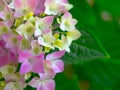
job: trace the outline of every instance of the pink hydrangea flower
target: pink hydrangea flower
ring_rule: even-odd
[[[52,34],[52,30],[48,28],[49,29],[44,30],[43,34],[44,33],[43,35],[38,37],[38,43],[41,45],[52,48],[53,49],[54,49],[53,44],[55,40],[55,38]]]
[[[5,2],[6,1],[1,0],[0,3],[0,18],[4,20],[3,21],[9,26],[13,26],[12,25],[14,21],[14,19],[13,14]]]
[[[34,55],[37,55],[41,53],[43,49],[43,47],[39,45],[37,40],[33,40],[31,43],[31,50]]]
[[[20,73],[23,74],[27,73],[33,71],[31,72],[40,73],[44,73],[44,68],[43,63],[44,57],[44,53],[42,53],[38,55],[36,55],[36,56],[31,53],[33,52],[28,51],[24,51],[18,50],[18,56],[19,54],[18,60],[21,64],[22,63],[20,70]]]
[[[53,22],[54,16],[45,16],[47,17],[37,19],[36,22],[36,29],[34,34],[36,35],[34,36],[39,36],[43,34],[45,33],[43,32],[47,31],[45,30],[51,27]]]
[[[46,0],[45,3],[45,14],[52,15],[50,14],[54,15],[61,14],[61,13],[64,9],[65,7],[56,1],[59,1],[57,0]]]
[[[28,86],[29,85],[39,90],[54,90],[55,88],[55,83],[54,78],[57,73],[63,72],[64,68],[64,62],[60,59],[65,53],[65,51],[70,51],[69,45],[70,46],[72,42],[72,41],[77,39],[79,38],[81,34],[79,32],[75,27],[77,20],[73,19],[71,14],[67,11],[72,8],[72,5],[68,3],[68,0],[0,0],[0,71],[5,81],[4,80],[5,83],[4,90],[23,90],[26,86],[26,80],[27,80],[33,75],[30,73],[34,73],[38,75],[38,77],[33,77],[31,81],[28,82]],[[53,51],[57,47],[60,51],[53,52]],[[51,51],[53,53],[48,53]],[[44,55],[46,56],[44,59]]]
[[[15,60],[15,56],[12,52],[0,47],[0,53],[2,53],[2,55],[0,55],[0,67],[5,65],[8,64],[14,60]]]
[[[5,41],[6,44],[5,45],[6,48],[9,48],[15,55],[17,53],[17,49],[19,49],[19,45],[22,38],[22,36],[13,34],[5,34],[2,36],[4,41]]]
[[[72,16],[69,12],[65,12],[63,16],[62,17],[61,23],[60,24],[60,28],[64,31],[68,31],[76,29],[75,28],[76,23],[77,25],[77,20],[73,19],[72,20]]]
[[[65,50],[61,50],[63,51],[57,51],[47,55],[46,58],[46,60],[50,60],[52,63],[52,67],[53,69],[56,73],[63,72],[64,68],[64,64],[62,60],[60,58],[65,54]]]
[[[37,4],[37,0],[14,0],[14,4],[15,12],[14,16],[16,17],[20,17],[23,16],[28,13],[33,12],[35,11]]]
[[[2,40],[0,40],[0,67],[8,64],[14,60],[16,59],[16,55],[10,51],[10,50],[5,48],[4,45],[5,47],[5,42]]]
[[[43,80],[47,78],[54,78],[55,74],[56,75],[55,71],[54,71],[52,66],[52,62],[47,60],[44,60],[44,73],[39,73],[40,79]]]
[[[65,50],[61,50],[63,51],[57,51],[47,55],[46,58],[46,60],[44,60],[44,68],[45,66],[44,70],[45,68],[45,73],[39,73],[41,81],[42,80],[46,78],[55,78],[53,77],[57,74],[55,73],[63,72],[64,68],[64,64],[62,60],[60,59],[58,58],[60,58],[65,54]]]
[[[20,35],[24,36],[26,39],[30,39],[34,33],[35,28],[33,24],[29,21],[28,20],[25,24],[21,24],[16,30],[16,32]]]

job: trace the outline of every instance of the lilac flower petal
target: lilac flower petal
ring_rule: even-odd
[[[55,81],[51,79],[47,79],[49,80],[44,80],[40,82],[37,88],[37,90],[54,90],[55,88]]]
[[[43,30],[42,34],[44,35],[49,33],[53,33],[50,31],[52,30],[48,28],[44,30]]]
[[[2,37],[5,42],[6,42],[6,46],[5,44],[6,48],[16,48],[17,46],[17,42],[18,44],[17,40],[18,40],[16,35],[10,34],[4,34]],[[13,38],[15,40],[16,38],[16,42],[13,41]]]
[[[8,59],[11,60],[15,60],[16,58],[16,56],[13,52],[9,51],[8,52]]]
[[[61,60],[56,60],[52,62],[53,70],[57,73],[65,71],[64,70],[64,62]]]
[[[8,55],[6,53],[4,56],[0,57],[0,67],[5,65],[9,63],[11,61],[8,59]]]
[[[68,12],[65,12],[65,13],[62,18],[64,20],[69,19],[67,18],[72,19],[72,15]]]
[[[28,51],[26,51],[18,50],[18,56],[19,54],[18,61],[21,62],[26,62],[32,55],[32,53]]]
[[[37,6],[35,12],[35,14],[39,14],[44,12],[45,8],[44,4],[45,2],[45,0],[37,0],[38,2],[37,1]]]
[[[56,74],[52,68],[47,68],[49,69],[45,69],[45,73],[39,73],[40,79],[43,80],[46,78],[54,78],[54,77]]]
[[[63,51],[57,51],[47,55],[46,58],[46,60],[52,60],[60,58],[65,54],[65,50],[61,50]]]
[[[2,38],[5,42],[10,38],[11,34],[4,34],[3,33]]]
[[[40,78],[36,77],[35,77],[27,84],[35,88],[37,87],[40,80]]]
[[[43,19],[44,23],[48,26],[47,27],[51,26],[52,22],[53,22],[54,16],[46,16],[48,17],[44,17]]]
[[[32,69],[33,72],[38,73],[44,73],[44,69],[43,62],[42,61],[38,61],[36,60],[32,65],[33,68]]]
[[[11,52],[9,51],[5,51],[5,54],[1,57],[0,58],[0,67],[10,63],[11,62],[15,59],[15,55]]]
[[[68,3],[68,0],[59,0],[63,3]]]
[[[22,0],[14,0],[14,4],[15,8],[21,8],[22,6]]]
[[[42,80],[46,78],[54,78],[54,77],[56,74],[52,67],[52,62],[48,60],[44,60],[44,65],[45,69],[44,67],[45,73],[39,73],[40,79]]]
[[[26,4],[28,5],[29,9],[31,9],[31,11],[35,11],[37,4],[37,0],[26,0]]]
[[[22,63],[22,64],[20,68],[20,73],[23,74],[30,72],[32,69],[32,67],[30,63],[29,62],[26,62]]]
[[[40,61],[43,61],[44,59],[44,53],[42,53],[37,56],[35,56],[35,60],[36,59]]]
[[[44,53],[42,53],[32,58],[34,59],[32,65],[33,69],[31,70],[36,73],[44,73],[44,68],[43,64],[44,58]]]

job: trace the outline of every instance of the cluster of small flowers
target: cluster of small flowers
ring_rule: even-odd
[[[71,3],[70,5],[67,0],[0,0],[0,78],[4,81],[0,81],[0,88],[4,87],[2,88],[5,90],[22,90],[28,85],[37,89],[38,90],[54,90],[55,88],[54,76],[58,73],[63,71],[64,69],[64,64],[62,60],[60,58],[64,55],[66,51],[70,52],[69,46],[71,45],[72,41],[77,39],[79,38],[81,34],[80,33],[75,27],[77,20],[73,19],[71,14],[68,12],[72,7]],[[55,50],[59,50],[60,51],[55,51]]]

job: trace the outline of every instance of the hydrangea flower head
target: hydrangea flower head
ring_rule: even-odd
[[[5,90],[24,90],[24,88],[28,85],[37,89],[38,90],[55,90],[55,83],[54,79],[55,75],[64,71],[64,64],[63,60],[59,59],[66,53],[64,52],[70,52],[70,46],[72,42],[73,41],[77,39],[81,36],[81,33],[76,29],[75,25],[77,24],[77,20],[73,18],[70,12],[69,11],[73,6],[69,4],[68,0],[0,0],[0,73],[3,79],[2,83],[5,84],[1,87]]]

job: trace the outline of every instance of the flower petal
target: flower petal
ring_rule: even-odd
[[[27,73],[31,71],[32,71],[32,67],[30,63],[29,62],[26,62],[22,63],[22,64],[20,68],[20,73],[23,74]]]
[[[35,12],[35,14],[39,14],[44,12],[45,8],[44,4],[45,2],[45,0],[37,0],[38,2],[37,1],[37,6]]]
[[[46,0],[45,3],[45,14],[51,15],[51,14],[55,15],[63,13],[61,12],[64,11],[65,7],[66,6],[62,5],[59,1],[58,3],[57,0]]]
[[[38,73],[44,73],[44,68],[43,63],[44,57],[44,53],[43,53],[39,55],[34,57],[35,60],[34,61],[32,65],[33,67],[32,71]]]
[[[43,64],[39,62],[39,63],[36,62],[33,66],[33,67],[32,71],[36,73],[44,73],[44,69]]]
[[[38,42],[39,44],[44,46],[45,45],[47,44],[45,43],[43,38],[41,36],[39,37],[38,38]]]
[[[40,80],[40,78],[36,77],[35,77],[27,84],[29,85],[35,88],[36,88]]]
[[[48,16],[43,18],[43,22],[45,23],[47,27],[50,27],[53,21],[54,17],[55,16]]]
[[[61,60],[56,60],[52,62],[52,65],[53,69],[56,73],[63,72],[64,68],[64,62]]]
[[[47,55],[46,58],[46,60],[52,60],[60,58],[65,54],[65,50],[60,50],[62,51],[57,51]]]
[[[19,54],[18,61],[21,62],[26,62],[32,55],[32,53],[27,51],[18,50],[18,56]]]
[[[44,80],[40,82],[37,88],[37,90],[55,90],[55,81],[51,79],[46,79],[48,80]]]
[[[34,12],[36,8],[37,2],[37,0],[14,0],[15,12],[14,16],[16,17],[20,17],[24,15],[25,14],[29,13],[30,12]]]
[[[52,62],[48,60],[44,60],[44,68],[45,72],[43,73],[39,73],[40,79],[43,80],[47,78],[54,78],[54,77],[56,74],[53,69],[52,66]]]
[[[5,65],[9,63],[16,58],[15,57],[15,56],[12,52],[8,51],[9,52],[5,52],[5,54],[1,57],[0,58],[0,67]]]
[[[28,4],[29,9],[31,9],[31,11],[35,11],[37,4],[37,0],[26,0],[26,5],[27,3],[26,7]]]
[[[19,8],[21,8],[23,5],[22,1],[24,0],[14,0],[14,5],[16,9]]]
[[[61,22],[60,27],[63,31],[68,30],[66,31],[70,31],[74,29],[75,29],[75,24],[76,26],[77,20],[76,19],[72,19],[72,15],[68,12],[64,12],[66,13],[62,16],[62,18]]]
[[[68,31],[67,34],[67,40],[69,41],[70,45],[72,41],[78,39],[81,35],[81,33],[77,30],[76,29],[74,30]]]

